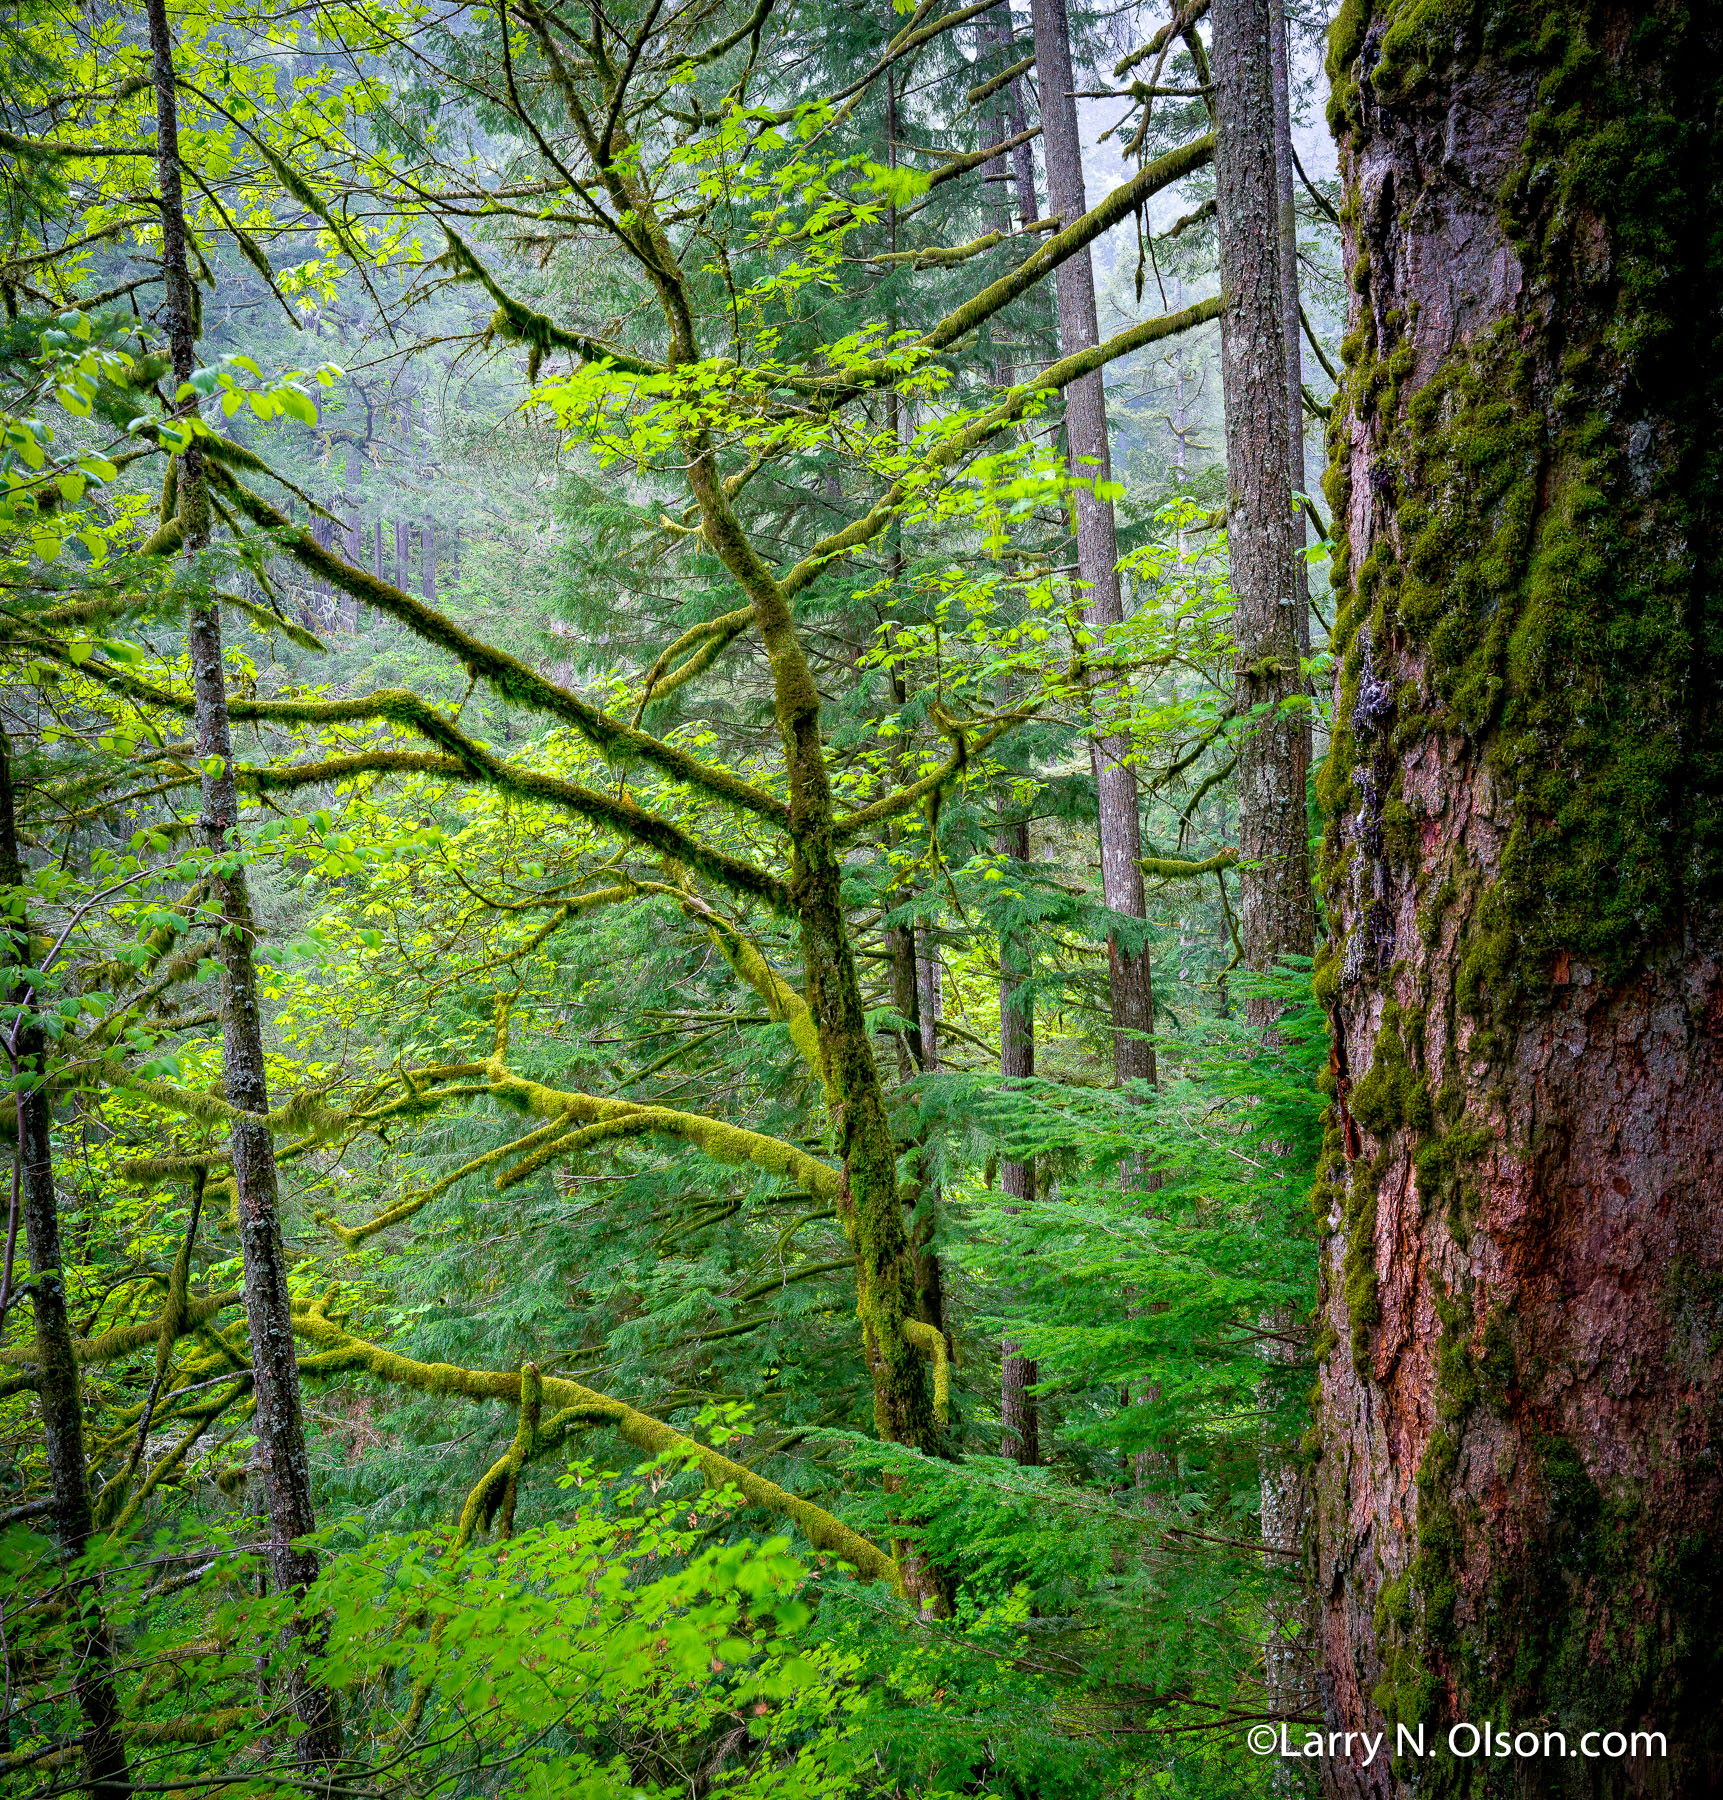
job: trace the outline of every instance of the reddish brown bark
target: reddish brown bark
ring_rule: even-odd
[[[1329,490],[1346,538],[1336,569],[1341,649],[1325,860],[1335,945],[1318,979],[1336,1022],[1334,1115],[1319,1198],[1326,1228],[1318,1543],[1329,1726],[1354,1733],[1424,1723],[1430,1757],[1326,1760],[1325,1789],[1350,1800],[1428,1792],[1697,1796],[1723,1785],[1723,1618],[1718,1603],[1723,1493],[1723,936],[1719,928],[1718,453],[1723,192],[1716,151],[1723,36],[1715,11],[1526,3],[1420,21],[1410,8],[1350,8],[1333,46],[1353,327]],[[1451,1720],[1562,1731],[1567,1756],[1445,1757]],[[1585,1756],[1590,1731],[1662,1731],[1668,1755]]]

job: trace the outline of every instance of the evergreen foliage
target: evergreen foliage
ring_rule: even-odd
[[[1108,79],[1124,104],[1122,182],[1082,220],[1026,220],[1009,182],[1014,38],[983,10],[702,5],[576,9],[170,5],[198,368],[172,375],[149,38],[126,9],[6,15],[0,724],[20,865],[6,874],[5,1135],[25,1175],[28,1108],[47,1105],[92,1533],[70,1545],[53,1509],[55,1450],[15,1173],[0,1299],[0,1769],[21,1793],[1085,1796],[1265,1792],[1240,1732],[1264,1713],[1265,1637],[1299,1574],[1262,1549],[1262,1479],[1307,1433],[1327,1030],[1303,966],[1246,974],[1235,921],[1237,706],[1218,441],[1206,62],[1196,24]],[[226,883],[248,882],[320,1569],[306,1588],[269,1592],[234,1132],[255,1125],[224,1087]],[[1103,365],[1115,401],[1128,619],[1100,642],[1082,626],[1058,423],[1061,387]],[[1147,920],[1108,912],[1093,867],[1093,734],[1128,732],[1143,791]],[[1057,359],[1051,273],[1112,224],[1143,250],[1115,267],[1099,351]],[[1159,1083],[1112,1086],[1107,940],[1153,954]],[[1037,1360],[1043,1466],[1009,1460],[999,1416],[1003,1341]],[[206,753],[188,620],[222,617],[232,759]],[[1039,1075],[1000,1079],[1001,981],[1016,943]],[[90,1646],[111,1671],[130,1789],[94,1765]],[[304,1682],[340,1699],[341,1759],[306,1761]],[[200,835],[200,797],[232,773],[242,823],[218,849]],[[1078,63],[1104,69],[1133,47],[1082,18]],[[1002,1161],[1039,1171],[1032,1202],[1000,1189]],[[998,848],[1028,820],[1030,861]]]

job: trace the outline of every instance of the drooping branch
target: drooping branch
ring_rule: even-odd
[[[676,901],[689,916],[705,926],[711,938],[735,974],[762,998],[773,1021],[787,1025],[791,1041],[811,1070],[825,1078],[816,1023],[804,997],[770,965],[756,943],[739,928],[689,889],[648,882],[638,883],[640,891],[661,894]]]
[[[899,1585],[899,1570],[892,1558],[825,1510],[790,1493],[734,1461],[625,1403],[562,1377],[542,1377],[542,1403],[557,1410],[578,1409],[582,1415],[607,1424],[635,1448],[653,1456],[675,1453],[698,1465],[710,1487],[734,1486],[747,1502],[792,1521],[815,1547],[846,1562],[865,1578]],[[474,1370],[447,1363],[424,1364],[352,1335],[328,1317],[323,1305],[308,1303],[294,1312],[294,1333],[320,1353],[300,1365],[307,1376],[361,1371],[387,1383],[444,1398],[458,1395],[476,1401],[494,1400],[520,1408],[523,1376],[515,1372]]]
[[[529,369],[536,375],[536,358],[556,348],[571,351],[584,363],[605,363],[621,372],[644,376],[664,374],[664,365],[583,334],[571,332],[557,325],[549,316],[531,308],[506,293],[462,237],[444,221],[439,222],[449,245],[449,259],[469,278],[477,282],[496,303],[498,310],[492,321],[492,329],[509,340],[525,344],[536,356]]]
[[[902,1329],[904,1337],[931,1362],[934,1374],[934,1406],[936,1417],[942,1425],[948,1423],[950,1382],[950,1358],[945,1335],[938,1327],[925,1321],[910,1319],[903,1322]]]

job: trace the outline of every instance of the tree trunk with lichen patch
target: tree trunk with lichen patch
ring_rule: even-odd
[[[1344,1732],[1425,1723],[1429,1757],[1323,1764],[1330,1794],[1702,1794],[1723,1784],[1723,1206],[1723,958],[1720,954],[1719,453],[1723,191],[1718,169],[1723,27],[1715,10],[1564,4],[1436,7],[1347,0],[1330,38],[1352,292],[1346,382],[1331,430],[1339,658],[1323,871],[1335,933],[1317,976],[1335,1025],[1335,1101],[1316,1201],[1325,1232],[1318,1531],[1329,1726]],[[1485,1720],[1565,1733],[1567,1757],[1449,1757],[1448,1723]],[[1588,1731],[1664,1732],[1669,1755],[1583,1756]]]

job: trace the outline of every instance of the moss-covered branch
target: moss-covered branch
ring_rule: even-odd
[[[519,798],[564,809],[696,870],[723,885],[762,900],[780,912],[792,909],[787,887],[768,872],[716,848],[632,800],[505,761],[410,690],[388,689],[347,700],[232,701],[229,716],[251,722],[321,724],[369,720],[405,725],[433,741],[445,754],[444,760],[429,760],[410,752],[375,750],[286,769],[248,769],[248,781],[259,790],[281,790],[372,771],[432,772],[444,778],[480,781]],[[184,713],[191,709],[188,698],[140,679],[94,656],[78,666],[84,674],[137,701]],[[44,639],[42,653],[70,663],[64,648]],[[776,823],[788,822],[782,806],[768,796],[758,797],[780,815]]]
[[[955,726],[949,732],[954,744],[953,753],[945,764],[928,776],[858,811],[839,816],[834,822],[834,836],[840,841],[846,841],[884,821],[918,809],[940,792],[963,772],[972,757],[985,751],[1016,725],[1032,715],[1031,711],[1022,711],[988,729],[972,746]]]
[[[595,1126],[655,1131],[687,1141],[718,1161],[734,1165],[748,1164],[801,1187],[825,1200],[836,1200],[842,1183],[839,1173],[795,1146],[778,1139],[699,1114],[608,1099],[575,1091],[552,1088],[513,1073],[496,1060],[491,1066],[490,1093],[547,1120],[564,1120],[574,1130]]]
[[[636,714],[636,724],[649,704],[665,698],[705,671],[726,648],[749,629],[753,619],[753,608],[749,605],[690,628],[663,651],[646,676]],[[676,657],[686,655],[686,660],[679,665],[674,664]]]
[[[558,1376],[542,1378],[542,1404],[561,1410],[572,1408],[611,1427],[632,1446],[649,1455],[680,1454],[699,1466],[710,1487],[734,1486],[747,1502],[792,1521],[815,1547],[844,1561],[866,1578],[898,1585],[898,1565],[884,1552],[823,1509],[797,1497],[745,1467],[625,1403]],[[328,1318],[320,1306],[309,1304],[294,1309],[294,1333],[322,1353],[300,1365],[307,1374],[363,1372],[385,1382],[442,1398],[457,1396],[477,1401],[493,1400],[520,1408],[523,1390],[522,1374],[469,1369],[448,1363],[427,1364],[407,1358],[355,1336]]]
[[[80,1366],[104,1364],[159,1342],[163,1328],[163,1314],[148,1320],[120,1327],[91,1338],[73,1339],[74,1358]],[[184,1304],[178,1336],[191,1333],[229,1307],[239,1304],[243,1296],[239,1290],[226,1290],[216,1294],[189,1298]],[[0,1365],[28,1368],[36,1361],[32,1342],[0,1349]]]
[[[460,235],[444,220],[439,222],[449,245],[448,259],[462,275],[478,282],[499,308],[490,323],[497,335],[528,346],[530,357],[529,374],[536,376],[539,358],[552,349],[568,350],[584,362],[603,362],[623,372],[644,376],[664,373],[664,366],[584,334],[571,332],[555,324],[553,320],[507,294]]]
[[[383,579],[346,562],[232,476],[221,471],[218,482],[253,524],[274,534],[283,549],[303,566],[354,598],[401,623],[416,636],[451,655],[471,675],[486,682],[505,699],[571,725],[607,756],[644,761],[678,782],[783,828],[788,821],[785,804],[737,777],[643,731],[607,715],[511,655],[471,636],[446,616]]]
[[[919,1320],[906,1319],[901,1326],[904,1337],[931,1361],[934,1374],[934,1408],[936,1417],[942,1426],[949,1422],[950,1360],[946,1338],[936,1325]]]
[[[895,384],[916,361],[949,348],[1041,282],[1055,269],[1124,219],[1156,193],[1200,169],[1213,159],[1214,139],[1212,132],[1157,159],[1045,242],[1018,267],[969,298],[921,336],[885,358],[796,384],[826,390],[836,402],[877,386]]]
[[[1223,871],[1236,863],[1238,854],[1235,849],[1229,848],[1205,859],[1197,860],[1173,857],[1148,857],[1139,859],[1139,865],[1146,875],[1166,879],[1181,879],[1196,878]]]
[[[676,901],[689,916],[702,924],[734,973],[761,997],[772,1020],[786,1025],[793,1044],[811,1070],[825,1078],[817,1027],[804,996],[773,969],[753,940],[696,894],[687,889],[643,881],[641,891],[661,894]]]

